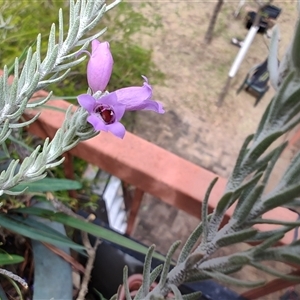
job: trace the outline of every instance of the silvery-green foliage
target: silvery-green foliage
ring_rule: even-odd
[[[9,73],[6,65],[3,69],[3,74],[0,78],[0,143],[4,142],[15,128],[20,128],[29,125],[38,118],[38,114],[30,120],[25,122],[19,122],[25,109],[40,106],[50,99],[51,93],[43,99],[33,102],[28,102],[34,93],[46,87],[50,84],[58,82],[64,79],[72,68],[84,60],[85,56],[77,57],[82,50],[86,49],[90,42],[100,36],[105,30],[98,32],[92,36],[84,37],[88,32],[95,27],[105,13],[117,4],[118,0],[107,6],[104,0],[89,1],[85,0],[70,0],[69,28],[67,34],[63,30],[63,17],[62,10],[59,11],[58,37],[56,40],[56,27],[54,23],[50,31],[46,56],[41,58],[41,34],[37,37],[35,50],[29,47],[22,69],[19,65],[19,58],[15,59],[13,81],[9,81]],[[11,161],[9,168],[0,174],[0,196],[4,193],[14,193],[8,190],[21,182],[28,182],[38,180],[46,176],[45,170],[61,163],[62,159],[56,161],[64,152],[72,148],[80,141],[93,137],[95,133],[86,123],[86,112],[79,108],[74,114],[69,110],[62,128],[56,134],[50,143],[47,139],[44,145],[36,148],[34,152],[22,162],[18,173],[16,170],[19,162],[15,160]]]
[[[175,267],[168,271],[171,265],[171,257],[179,243],[174,243],[168,254],[161,273],[159,284],[150,292],[146,293],[149,289],[149,278],[151,274],[150,261],[154,248],[150,248],[145,264],[144,277],[147,278],[134,299],[166,299],[169,292],[173,292],[175,299],[189,299],[188,296],[181,296],[177,288],[181,283],[212,278],[221,282],[248,287],[254,287],[264,284],[264,281],[251,282],[233,278],[230,274],[240,270],[244,265],[249,265],[274,276],[278,276],[287,280],[299,280],[299,277],[282,274],[278,271],[262,264],[266,260],[300,264],[300,244],[299,240],[293,242],[289,245],[281,246],[276,246],[285,233],[292,230],[300,225],[300,220],[290,220],[282,221],[262,218],[263,214],[277,207],[286,207],[296,210],[300,203],[300,151],[293,159],[275,188],[266,194],[265,189],[275,164],[288,143],[281,143],[271,151],[267,149],[285,133],[300,123],[300,20],[296,26],[294,38],[281,63],[277,60],[277,52],[279,32],[276,28],[271,42],[269,61],[270,80],[276,89],[276,93],[266,110],[255,133],[247,137],[241,149],[233,171],[228,181],[225,191],[213,213],[208,216],[208,206],[209,196],[217,179],[212,182],[203,201],[202,207],[201,222],[191,234],[182,249]],[[221,257],[211,257],[218,249],[241,242],[251,242],[260,243],[249,250]],[[254,228],[254,224],[273,224],[280,225],[277,229],[261,232]],[[227,211],[232,204],[236,205],[232,216],[228,223],[222,228],[221,224]],[[196,295],[190,295],[190,299],[200,297]],[[127,295],[127,300],[132,298]]]

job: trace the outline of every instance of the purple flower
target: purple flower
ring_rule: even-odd
[[[80,105],[88,111],[89,115],[87,121],[93,126],[95,130],[111,132],[118,137],[123,138],[125,134],[125,127],[119,122],[126,111],[143,110],[151,110],[161,114],[165,112],[161,104],[151,99],[152,97],[152,87],[150,86],[146,77],[142,76],[144,80],[143,86],[137,86],[122,88],[96,99],[92,95],[85,94],[78,96],[78,101]],[[88,83],[95,95],[98,91],[103,92],[109,81],[112,72],[113,60],[109,47],[109,43],[105,42],[101,43],[95,39],[92,43],[92,54],[91,52],[87,68],[87,75]]]
[[[126,111],[143,110],[151,110],[161,114],[165,112],[161,104],[153,100],[151,100],[152,96],[152,87],[149,85],[148,80],[145,76],[141,76],[145,79],[143,86],[139,87],[137,86],[122,88],[112,92],[116,94],[118,102],[122,104],[126,105]]]
[[[97,100],[93,96],[86,94],[79,95],[77,98],[79,103],[82,107],[88,111],[89,115],[87,121],[93,126],[95,130],[100,131],[111,132],[116,136],[120,138],[124,137],[126,131],[124,126],[119,122],[123,116],[125,112],[125,105],[121,104],[118,102],[115,94],[111,93],[104,96]]]
[[[88,84],[94,93],[98,91],[104,91],[110,79],[112,73],[113,63],[113,58],[110,49],[109,42],[102,42],[102,43],[97,40],[92,40],[92,50],[89,61],[87,67],[87,78]]]

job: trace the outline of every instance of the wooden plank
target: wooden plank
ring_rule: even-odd
[[[128,132],[126,134],[124,139],[120,139],[109,133],[102,132],[92,139],[82,142],[70,151],[72,155],[77,156],[130,184],[134,185],[135,187],[156,197],[163,201],[196,217],[200,218],[201,212],[201,206],[206,190],[210,183],[217,175],[201,167],[194,164]],[[64,120],[64,113],[54,110],[44,108],[38,120],[28,127],[30,132],[42,138],[48,136],[52,138]],[[223,193],[226,183],[226,179],[220,177],[212,192],[209,202],[209,213],[214,209]],[[296,220],[298,215],[284,208],[276,208],[264,216],[267,218],[271,218],[283,220]],[[66,110],[69,104],[62,100],[52,100],[47,104]],[[291,242],[293,238],[293,232],[288,232],[281,241],[282,244],[287,244]],[[267,225],[261,224],[256,226],[261,230],[276,228],[276,225]],[[233,212],[233,207],[230,207],[224,219],[224,223],[227,223]],[[31,110],[27,112],[27,118],[31,117],[36,114],[36,111]]]

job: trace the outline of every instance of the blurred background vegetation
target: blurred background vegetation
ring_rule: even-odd
[[[136,33],[142,31],[146,34],[150,34],[156,29],[162,26],[159,18],[155,17],[150,21],[141,14],[133,10],[130,3],[121,3],[105,15],[101,22],[90,34],[101,30],[106,27],[108,28],[105,34],[98,39],[109,41],[115,62],[112,77],[107,90],[113,90],[123,87],[133,85],[142,85],[142,80],[141,75],[145,75],[150,78],[151,82],[159,81],[163,80],[163,75],[151,60],[152,51],[141,47],[133,38]],[[45,55],[49,31],[52,23],[58,24],[58,12],[59,8],[63,8],[64,14],[64,22],[65,32],[67,32],[68,26],[68,10],[66,7],[69,1],[33,0],[25,0],[15,1],[5,0],[0,2],[0,10],[2,13],[2,21],[0,25],[0,63],[2,67],[6,64],[13,64],[15,57],[20,56],[25,47],[34,43],[38,34],[42,32],[42,54]],[[69,77],[58,85],[54,85],[48,88],[53,90],[55,95],[60,96],[74,96],[86,92],[87,88],[86,75],[86,62],[73,69]],[[151,3],[141,4],[144,5],[151,5]]]

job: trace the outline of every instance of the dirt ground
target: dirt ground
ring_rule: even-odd
[[[166,76],[165,83],[154,83],[155,99],[160,100],[166,108],[166,114],[162,116],[147,112],[138,114],[138,119],[134,133],[223,177],[228,177],[231,171],[241,145],[246,136],[254,131],[263,112],[274,93],[272,87],[256,108],[252,107],[255,100],[251,95],[243,92],[236,96],[236,90],[243,81],[249,69],[267,58],[269,39],[261,35],[257,35],[238,72],[237,76],[232,80],[229,92],[222,106],[218,108],[216,103],[227,78],[227,74],[239,49],[229,43],[232,37],[244,38],[248,31],[243,26],[244,9],[238,19],[233,18],[233,13],[239,1],[230,1],[225,3],[219,16],[213,40],[210,46],[203,43],[204,36],[215,2],[185,1],[151,1],[151,5],[142,6],[140,2],[133,2],[134,8],[142,11],[148,18],[153,18],[159,15],[162,19],[163,27],[157,30],[153,36],[144,35],[140,33],[137,39],[145,47],[153,49],[153,60]],[[172,242],[177,239],[185,239],[197,223],[197,219],[166,205],[153,197],[147,195],[140,210],[134,236],[147,244],[155,243],[161,252],[166,253]],[[296,19],[296,1],[274,3],[283,9],[277,21],[281,34],[279,53],[280,60],[290,40]],[[240,276],[246,279],[256,279],[261,275],[255,270],[246,269]],[[278,293],[263,299],[280,299]],[[240,293],[242,289],[231,287]],[[236,247],[227,251],[237,251]],[[247,3],[253,6],[254,2]]]

